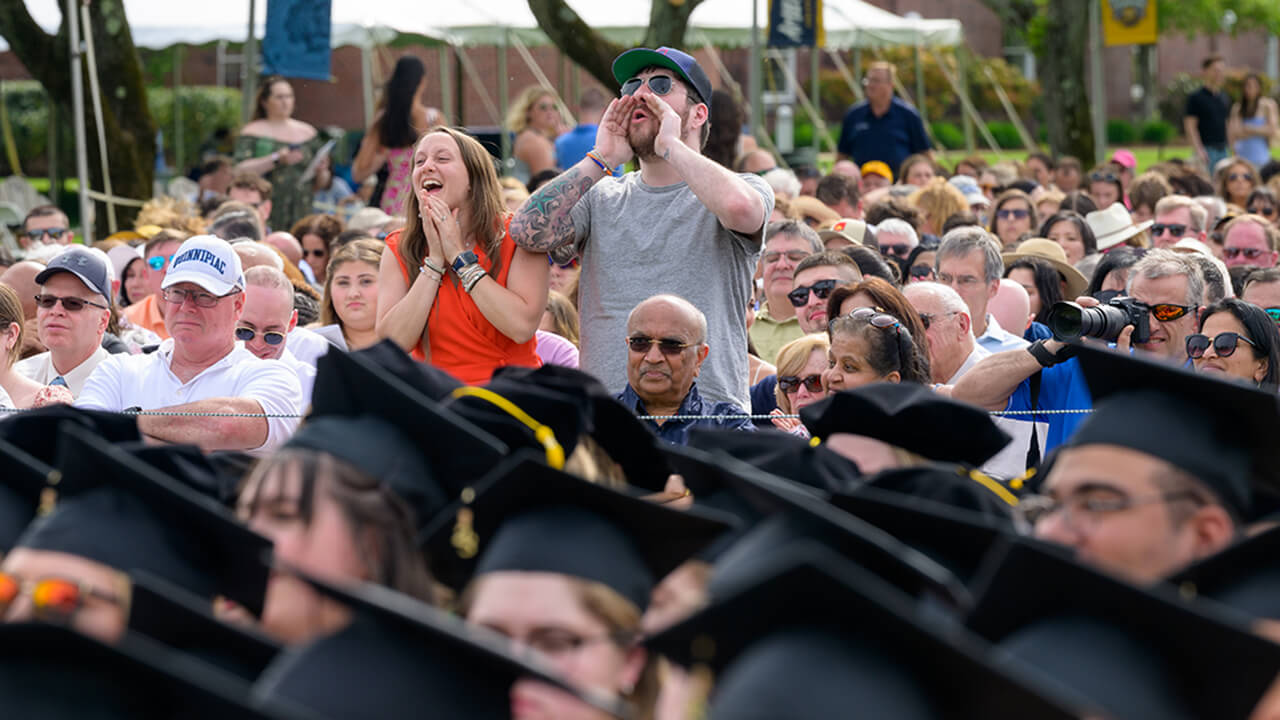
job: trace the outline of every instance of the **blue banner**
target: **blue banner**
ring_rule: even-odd
[[[330,16],[331,0],[268,0],[266,29],[262,44],[263,74],[277,74],[287,77],[328,81],[331,77],[330,62]]]
[[[822,0],[770,0],[769,19],[768,46],[779,48],[806,47],[822,47],[825,41],[822,25]]]

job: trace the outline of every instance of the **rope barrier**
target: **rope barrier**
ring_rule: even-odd
[[[270,419],[303,419],[307,415],[299,414],[233,413],[151,410],[124,411],[120,414],[141,416],[214,417],[232,417]],[[641,420],[686,420],[690,421],[705,420],[733,420],[746,419],[750,420],[801,419],[798,414],[736,414],[732,415],[642,415],[637,418]],[[1081,409],[1040,410],[989,411],[989,415],[998,416],[1088,414],[1094,412],[1090,407]],[[26,409],[10,408],[0,408],[0,412],[15,413],[25,412]]]

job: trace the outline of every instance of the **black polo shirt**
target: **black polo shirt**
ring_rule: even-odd
[[[1207,87],[1202,87],[1187,98],[1185,116],[1198,118],[1198,127],[1201,143],[1206,146],[1225,146],[1227,142],[1227,122],[1232,101],[1227,94],[1221,90],[1214,94]]]

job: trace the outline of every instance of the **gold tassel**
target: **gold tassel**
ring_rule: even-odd
[[[473,511],[467,507],[460,507],[457,513],[451,539],[452,544],[458,556],[463,559],[472,559],[478,554],[479,538],[473,527]]]

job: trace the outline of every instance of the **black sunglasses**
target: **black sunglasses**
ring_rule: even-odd
[[[921,280],[928,278],[933,274],[933,269],[931,266],[924,264],[912,266],[909,271],[909,276],[914,279]]]
[[[672,89],[674,85],[674,81],[671,77],[663,75],[655,75],[647,78],[647,83],[649,87],[656,95],[663,96],[667,95]],[[642,85],[646,83],[646,79],[638,78],[632,78],[621,85],[621,94],[625,96],[632,95],[639,90]]]
[[[303,249],[303,256],[305,257],[310,255],[318,258],[323,257],[327,254],[327,250],[323,249]]]
[[[38,294],[33,297],[38,307],[45,309],[51,309],[61,300],[64,309],[69,312],[77,312],[84,309],[85,306],[91,306],[103,309],[107,309],[106,305],[97,303],[76,297],[68,296],[59,296],[48,294]]]
[[[1189,229],[1186,224],[1173,224],[1155,223],[1150,226],[1152,236],[1160,236],[1166,233],[1172,237],[1180,238],[1184,236]]]
[[[924,329],[926,330],[930,329],[932,321],[934,317],[949,317],[958,313],[956,311],[948,311],[950,312],[938,313],[927,313],[921,312],[919,315],[921,321]]]
[[[29,230],[24,233],[29,240],[38,241],[43,237],[48,237],[52,239],[59,237],[69,230],[66,228],[58,228],[37,229]]]
[[[1269,218],[1276,213],[1276,208],[1269,206],[1264,207],[1258,206],[1247,208],[1247,212],[1255,214],[1259,214]]]
[[[1002,220],[1015,219],[1024,219],[1030,216],[1030,212],[1026,209],[1002,209],[997,212],[997,217]]]
[[[1238,347],[1238,343],[1242,341],[1255,348],[1258,346],[1251,340],[1235,332],[1222,332],[1211,339],[1206,335],[1197,333],[1186,337],[1186,349],[1188,357],[1195,359],[1201,359],[1211,344],[1217,356],[1223,358],[1232,356]]]
[[[267,331],[260,334],[268,345],[275,346],[279,345],[287,340],[285,334],[277,331]],[[252,341],[258,333],[253,329],[245,327],[239,327],[235,329],[235,337],[239,340],[245,342]]]
[[[797,308],[802,307],[808,302],[811,291],[819,300],[826,300],[836,286],[837,280],[819,280],[810,286],[799,286],[790,291],[787,296],[792,305]]]
[[[656,342],[663,356],[671,356],[678,355],[686,349],[692,347],[695,343],[687,343],[671,338],[657,339],[645,336],[633,336],[626,339],[631,352],[642,353],[647,353]]]
[[[897,257],[904,258],[910,254],[912,247],[905,243],[895,243],[893,244],[887,244],[880,246],[880,251],[882,255],[892,255]]]
[[[779,387],[784,394],[791,394],[797,391],[802,386],[808,391],[812,393],[817,393],[822,391],[822,377],[816,373],[802,378],[793,375],[779,376],[777,382]]]

